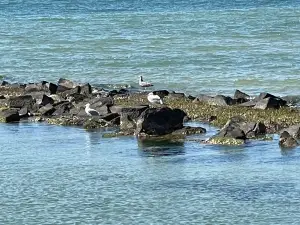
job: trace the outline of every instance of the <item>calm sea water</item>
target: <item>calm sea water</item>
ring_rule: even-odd
[[[94,84],[112,84],[117,87],[126,86],[137,87],[138,76],[143,75],[149,81],[153,82],[156,88],[165,88],[177,91],[183,91],[191,94],[208,93],[232,94],[236,88],[254,94],[263,91],[267,91],[281,95],[300,95],[300,38],[300,1],[294,0],[249,1],[245,0],[233,1],[175,0],[154,1],[135,0],[110,1],[104,0],[66,1],[50,0],[40,1],[2,0],[0,4],[0,74],[5,79],[17,82],[48,80],[54,82],[61,77],[69,78],[81,82],[90,82]]]
[[[204,145],[193,141],[174,143],[140,142],[133,137],[104,139],[99,131],[89,132],[79,128],[54,126],[34,123],[0,124],[0,224],[182,224],[299,224],[300,216],[299,209],[300,205],[299,150],[281,151],[278,146],[278,136],[272,141],[255,141],[240,147],[225,147]],[[165,88],[189,93],[232,94],[235,87],[255,95],[262,90],[281,95],[300,95],[300,5],[300,1],[259,1],[225,1],[169,0],[159,1],[101,0],[69,1],[1,0],[0,5],[0,77],[13,82],[23,82],[45,80],[55,82],[61,77],[94,84],[110,84],[114,87],[136,87],[139,74],[155,84],[154,88]],[[216,131],[210,127],[208,134],[203,139]]]
[[[278,146],[278,139],[268,142],[258,141],[242,147],[220,147],[204,145],[197,142],[187,141],[183,143],[142,143],[132,137],[107,139],[102,138],[100,132],[89,132],[79,128],[55,126],[50,125],[21,123],[0,126],[0,140],[1,146],[0,155],[0,178],[1,200],[0,224],[164,224],[299,224],[300,216],[299,209],[300,203],[299,150],[281,151]],[[213,132],[212,128],[207,135]]]

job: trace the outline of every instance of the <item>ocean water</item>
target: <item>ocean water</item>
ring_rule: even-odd
[[[233,94],[235,89],[240,89],[254,95],[266,91],[279,95],[299,95],[300,55],[300,0],[278,0],[264,1],[260,0],[248,1],[244,0],[234,1],[219,0],[213,1],[205,0],[169,0],[159,1],[129,0],[115,1],[111,0],[59,1],[47,0],[43,1],[31,0],[26,1],[16,0],[2,0],[0,4],[0,74],[4,79],[15,82],[33,82],[44,80],[55,82],[61,77],[67,78],[80,82],[89,82],[93,84],[112,84],[112,87],[138,87],[137,81],[140,74],[153,83],[156,90],[162,88],[194,94]]]
[[[279,149],[276,135],[273,141],[256,141],[241,147],[223,147],[204,145],[194,141],[166,143],[140,142],[133,137],[106,139],[101,137],[101,133],[74,127],[66,127],[32,123],[0,125],[0,139],[1,145],[0,156],[0,177],[1,201],[0,224],[137,224],[299,224],[300,189],[299,166],[300,155],[299,149],[284,151]],[[208,136],[215,130],[208,127]],[[206,138],[204,135],[197,138]]]
[[[182,142],[142,142],[133,137],[102,139],[103,131],[87,131],[81,128],[56,126],[39,123],[22,123],[0,125],[0,224],[73,224],[164,224],[299,224],[300,191],[299,164],[300,157],[299,148],[292,150],[281,150],[278,145],[278,136],[274,135],[274,141],[253,141],[241,147],[231,147],[204,145],[192,139],[204,139],[216,132],[215,128],[206,126],[208,133]],[[234,1],[172,0],[154,1],[136,0],[87,0],[83,1],[51,0],[0,0],[0,78],[13,82],[33,82],[44,80],[55,82],[62,76],[79,82],[88,82],[112,88],[125,87],[138,88],[137,77],[142,74],[146,80],[153,82],[155,90],[162,88],[194,94],[233,94],[236,87],[253,95],[264,90],[279,95],[300,95],[300,4],[298,0],[283,1],[275,0]]]

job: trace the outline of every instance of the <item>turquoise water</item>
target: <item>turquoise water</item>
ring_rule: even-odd
[[[0,139],[1,145],[0,156],[0,177],[1,201],[0,224],[7,224],[299,224],[300,193],[299,162],[300,155],[299,150],[281,151],[277,145],[278,139],[268,142],[258,141],[242,147],[221,147],[205,145],[190,140],[183,143],[142,143],[131,137],[124,138],[102,139],[100,132],[88,132],[79,128],[36,124],[20,123],[22,124],[0,125]],[[211,135],[212,128],[207,135]]]
[[[195,94],[203,93],[214,94],[232,94],[236,88],[254,94],[263,91],[267,91],[280,95],[299,95],[300,55],[300,1],[195,1],[132,1],[128,0],[118,1],[78,1],[70,3],[69,1],[31,1],[5,1],[0,4],[0,73],[5,79],[17,82],[44,80],[55,82],[61,77],[94,84],[112,84],[116,87],[137,87],[138,75],[144,75],[145,79],[154,83],[156,89],[163,88]]]

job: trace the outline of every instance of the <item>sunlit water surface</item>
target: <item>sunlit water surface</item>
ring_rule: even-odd
[[[136,138],[130,137],[106,139],[101,137],[102,132],[97,131],[93,132],[74,127],[65,127],[31,123],[22,123],[18,124],[0,124],[0,141],[1,145],[0,156],[0,177],[1,201],[0,224],[11,224],[298,224],[300,217],[299,208],[300,204],[299,149],[282,151],[278,147],[276,135],[273,141],[255,141],[240,147],[226,147],[205,145],[195,141],[168,143],[139,142]],[[208,134],[191,138],[204,139],[213,133],[214,129],[208,127]]]

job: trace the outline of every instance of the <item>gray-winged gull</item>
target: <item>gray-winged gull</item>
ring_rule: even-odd
[[[141,76],[140,75],[139,81],[139,85],[142,87],[149,87],[154,85],[148,82],[144,81],[143,82],[143,77]]]
[[[152,92],[150,92],[147,96],[148,101],[153,104],[163,104],[162,98],[158,95],[157,95]]]
[[[98,116],[101,114],[99,112],[94,109],[90,108],[90,103],[87,103],[85,106],[85,111],[87,115],[92,116]]]

